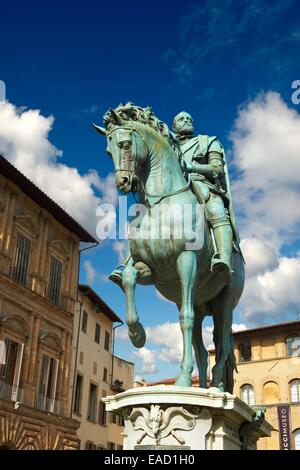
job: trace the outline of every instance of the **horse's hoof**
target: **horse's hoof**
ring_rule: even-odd
[[[217,391],[223,393],[225,392],[225,388],[223,383],[221,381],[220,383],[216,385],[212,384],[211,385],[209,389],[211,391]]]
[[[145,344],[146,338],[146,334],[144,329],[141,323],[137,322],[132,326],[128,328],[128,334],[131,341],[134,346],[138,348],[142,348]]]
[[[180,375],[177,379],[175,383],[175,386],[190,387],[192,386],[192,379],[188,376],[184,375]]]

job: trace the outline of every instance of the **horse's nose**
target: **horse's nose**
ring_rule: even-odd
[[[124,176],[123,178],[122,176],[122,184],[125,185],[128,183],[129,179],[129,178]]]

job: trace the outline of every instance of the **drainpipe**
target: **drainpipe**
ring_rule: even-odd
[[[94,242],[96,243],[91,246],[89,246],[85,248],[80,249],[79,252],[78,268],[77,277],[77,293],[76,298],[77,296],[75,303],[79,303],[80,305],[80,309],[78,326],[76,344],[75,354],[73,379],[72,392],[71,402],[70,417],[72,420],[73,408],[74,400],[75,388],[75,384],[77,368],[77,361],[78,353],[79,341],[81,324],[82,316],[82,312],[83,302],[79,300],[79,274],[80,270],[81,252],[82,252],[95,247],[100,243],[98,242]],[[87,295],[90,291],[90,289],[87,291],[82,293],[82,297],[83,296]]]

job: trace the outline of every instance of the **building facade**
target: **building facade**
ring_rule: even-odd
[[[73,219],[4,158],[0,156],[0,449],[78,449],[79,442],[76,433],[79,424],[70,417],[69,387],[72,347],[73,323],[77,294],[77,279],[80,241],[95,242],[94,238]]]
[[[79,285],[79,303],[76,311],[73,344],[73,363],[72,368],[73,384],[70,388],[70,400],[72,404],[73,418],[80,423],[78,434],[80,441],[80,449],[92,450],[111,449],[123,449],[123,438],[121,434],[123,430],[123,423],[120,417],[112,413],[107,413],[102,398],[125,390],[133,386],[134,365],[113,355],[115,330],[118,325],[112,326],[116,321],[121,327],[122,321],[101,298],[96,292],[87,285]]]
[[[283,438],[280,434],[278,412],[278,407],[284,406],[289,411],[290,437],[290,448],[300,450],[300,321],[291,322],[242,331],[234,333],[234,346],[238,372],[235,377],[234,393],[249,404],[255,407],[266,407],[266,420],[274,427],[270,438],[261,438],[258,442],[258,450],[278,450],[283,447]]]

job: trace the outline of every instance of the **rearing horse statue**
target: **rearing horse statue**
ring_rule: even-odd
[[[206,217],[200,217],[199,204],[181,167],[179,153],[175,140],[165,124],[157,119],[150,108],[140,108],[131,104],[109,110],[104,116],[105,128],[94,125],[97,131],[107,137],[107,152],[112,157],[115,168],[116,184],[123,193],[138,192],[139,201],[146,209],[139,218],[140,232],[136,231],[130,239],[131,262],[126,265],[122,278],[122,286],[126,299],[126,321],[130,338],[135,347],[143,347],[146,339],[145,331],[139,320],[135,304],[135,287],[137,283],[144,285],[153,284],[163,296],[177,305],[183,340],[183,354],[180,373],[177,378],[175,385],[188,387],[192,385],[193,358],[192,353],[193,347],[199,372],[199,386],[207,388],[208,353],[203,343],[202,332],[202,323],[204,316],[213,315],[214,327],[213,337],[215,348],[216,362],[212,370],[211,386],[232,393],[235,362],[232,333],[232,315],[242,293],[244,285],[244,266],[241,253],[233,249],[231,265],[234,272],[229,283],[216,272],[211,272],[211,260],[214,253],[214,241]],[[185,217],[174,218],[174,207],[190,210],[190,227],[200,235],[201,243],[192,245],[191,231],[183,229],[179,238],[178,224],[187,223]],[[151,236],[151,227],[156,226],[160,220],[157,216],[159,208],[163,206],[167,220],[172,220],[168,227],[170,237]]]

